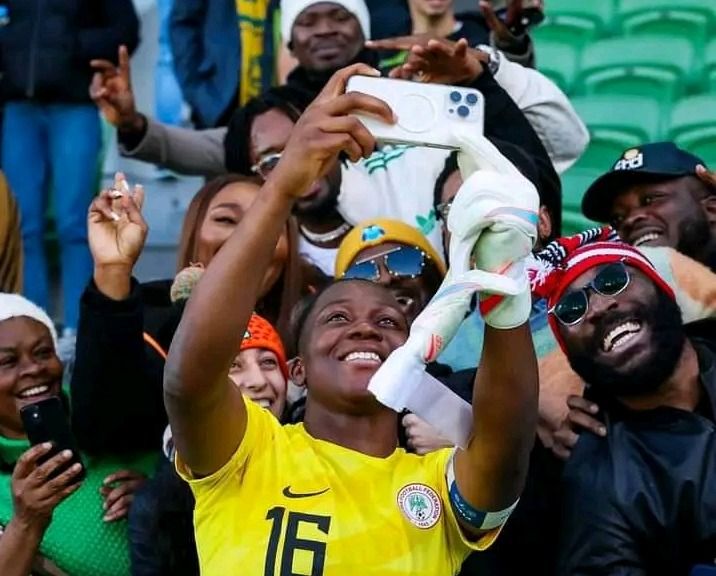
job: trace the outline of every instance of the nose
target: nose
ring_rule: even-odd
[[[245,366],[241,373],[240,378],[239,387],[252,392],[258,392],[264,389],[268,385],[264,374],[258,365],[259,364],[251,363]]]
[[[328,18],[320,18],[315,25],[314,30],[315,35],[330,35],[335,33],[335,28],[331,22]]]
[[[35,377],[41,374],[44,365],[30,358],[23,360],[20,367],[20,377]]]
[[[352,339],[361,340],[382,340],[382,333],[375,327],[373,323],[366,319],[364,320],[359,320],[353,323],[349,330],[348,337]]]
[[[618,307],[618,304],[614,296],[605,296],[590,290],[589,297],[588,308],[585,316],[585,320],[593,323],[598,321],[608,312]]]

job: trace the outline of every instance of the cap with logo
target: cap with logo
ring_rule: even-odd
[[[582,201],[582,212],[589,218],[596,221],[605,222],[609,221],[611,204],[614,198],[628,186],[646,182],[670,179],[694,174],[697,164],[706,165],[700,158],[678,147],[672,142],[656,142],[625,150],[611,170],[596,180],[587,190]]]

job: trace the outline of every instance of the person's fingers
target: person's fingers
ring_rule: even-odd
[[[88,220],[94,223],[106,221],[117,221],[121,218],[112,208],[113,201],[121,197],[121,193],[115,190],[104,190],[99,196],[94,199],[90,206],[88,214]]]
[[[82,470],[82,464],[76,463],[70,467],[59,475],[46,483],[46,490],[51,495],[63,490],[68,486],[73,484],[75,482],[78,475]]]
[[[420,422],[420,418],[413,413],[409,413],[404,416],[402,420],[402,424],[404,428],[408,428],[414,426]]]
[[[65,499],[77,490],[82,484],[82,482],[76,482],[57,492],[56,492],[45,501],[49,506],[54,507],[56,506]]]
[[[503,24],[497,16],[489,0],[480,0],[479,4],[479,8],[487,25],[491,30],[495,31],[500,28]]]
[[[110,77],[116,76],[118,72],[115,64],[108,60],[100,59],[94,59],[90,61],[90,67],[97,73]]]
[[[431,39],[428,43],[425,51],[426,55],[442,57],[453,57],[455,48],[455,43],[442,39]]]
[[[453,55],[454,59],[464,59],[467,55],[467,51],[469,47],[468,43],[466,39],[462,38],[456,43],[454,48]]]
[[[142,478],[143,476],[134,471],[126,469],[123,469],[107,476],[103,481],[103,487],[108,486],[117,482],[122,481],[130,480],[134,480],[138,478]]]
[[[138,225],[143,228],[146,228],[146,223],[136,202],[132,195],[125,195],[121,197],[120,201],[123,212],[127,215],[127,219],[134,224]]]
[[[101,73],[97,72],[93,74],[89,89],[90,96],[92,100],[96,102],[106,95],[106,91],[103,86],[103,78]]]
[[[53,472],[58,468],[70,460],[72,456],[72,452],[69,450],[64,450],[39,466],[31,473],[30,478],[37,485],[44,484]]]
[[[120,45],[118,55],[119,73],[127,85],[131,85],[130,66],[130,59],[128,50],[126,45]]]
[[[127,516],[132,502],[134,498],[134,494],[126,494],[114,502],[112,506],[105,513],[103,517],[103,522],[111,522],[119,520]]]
[[[376,77],[380,77],[380,71],[366,64],[361,63],[357,63],[339,70],[334,74],[314,101],[314,104],[320,104],[334,99],[345,92],[346,85],[351,76],[362,75]]]
[[[512,0],[508,5],[506,14],[505,23],[505,27],[513,26],[517,21],[521,15],[523,10],[521,0]]]
[[[18,460],[13,471],[13,476],[16,478],[24,478],[30,475],[35,468],[38,460],[52,449],[52,444],[48,442],[34,446],[22,454]]]
[[[569,395],[567,398],[567,405],[572,409],[577,410],[581,410],[590,414],[597,414],[599,410],[598,405],[586,399],[582,396],[576,395]]]
[[[569,449],[573,448],[576,444],[580,436],[566,426],[564,426],[556,431],[554,435],[556,443],[561,445],[566,448]]]
[[[123,172],[117,171],[114,176],[114,188],[124,194],[129,194],[130,190],[129,185]]]
[[[320,127],[323,132],[328,133],[345,133],[350,135],[360,147],[363,152],[369,155],[375,150],[375,140],[371,133],[359,119],[354,116],[345,116],[335,117],[328,120]]]
[[[568,460],[571,454],[571,451],[558,443],[555,443],[552,448],[552,452],[560,459],[565,461]]]
[[[606,429],[603,424],[588,414],[581,410],[571,410],[568,415],[568,419],[572,426],[581,429],[589,431],[599,436],[606,437]]]
[[[108,511],[113,507],[118,500],[129,494],[133,494],[136,490],[139,483],[129,482],[122,482],[110,491],[106,496],[104,500],[103,508]]]
[[[139,184],[134,186],[132,194],[135,203],[140,213],[143,207],[145,196],[145,191],[143,185]]]
[[[395,121],[393,112],[389,105],[384,101],[373,96],[357,92],[350,92],[334,99],[326,104],[324,110],[327,115],[336,117],[354,113],[361,113],[373,116],[387,123],[391,124]]]
[[[699,164],[696,168],[696,173],[700,180],[713,187],[716,187],[716,172],[711,172],[703,165]]]

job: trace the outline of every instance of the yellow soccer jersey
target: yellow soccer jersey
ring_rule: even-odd
[[[323,576],[376,575],[447,576],[457,573],[464,559],[472,549],[486,549],[494,540],[499,529],[472,543],[463,538],[449,502],[446,467],[452,451],[446,449],[421,457],[398,449],[386,459],[373,457],[311,437],[301,424],[282,427],[269,412],[247,400],[248,422],[244,440],[230,461],[220,470],[206,478],[191,480],[179,457],[176,468],[189,482],[196,498],[194,522],[202,576],[222,576],[238,574],[249,576]]]

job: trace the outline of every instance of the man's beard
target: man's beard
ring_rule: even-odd
[[[594,387],[595,391],[603,393],[611,397],[628,396],[636,396],[653,392],[667,380],[674,371],[683,351],[686,339],[683,329],[680,309],[673,299],[660,290],[657,290],[657,297],[653,305],[642,303],[635,309],[629,312],[617,312],[604,318],[602,326],[609,329],[624,322],[638,317],[643,329],[648,326],[651,331],[651,349],[647,357],[637,366],[625,373],[612,365],[607,365],[597,360],[599,348],[608,330],[596,330],[591,346],[577,354],[570,352],[568,356],[571,367],[586,383]]]
[[[678,231],[679,239],[676,248],[677,251],[698,261],[701,260],[705,248],[711,244],[711,230],[707,219],[703,213],[698,216],[684,221],[678,226]]]
[[[329,181],[330,190],[325,196],[303,204],[300,201],[295,204],[293,211],[296,216],[301,217],[305,217],[313,221],[319,221],[323,218],[332,215],[336,212],[338,204],[338,190],[334,189]]]

